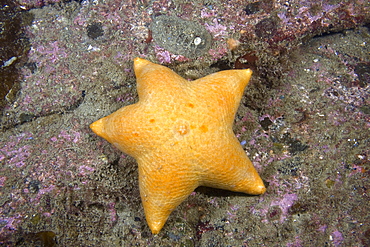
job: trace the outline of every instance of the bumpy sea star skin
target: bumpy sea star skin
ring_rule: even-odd
[[[139,179],[140,191],[147,221],[152,232],[156,234],[161,230],[171,212],[199,186],[206,186],[240,192],[255,195],[263,194],[266,190],[262,180],[250,161],[232,130],[232,124],[244,90],[252,74],[252,70],[231,70],[219,72],[194,81],[187,81],[168,68],[137,57],[134,63],[139,99],[138,103],[124,107],[110,115],[91,124],[90,128],[98,135],[107,140],[122,151],[132,156],[137,160],[139,167]]]

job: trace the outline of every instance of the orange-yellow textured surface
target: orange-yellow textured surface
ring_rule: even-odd
[[[102,137],[124,152],[132,156],[137,160],[139,168],[139,183],[141,197],[147,221],[152,232],[156,234],[161,230],[171,212],[197,187],[201,185],[255,195],[262,194],[266,191],[263,182],[232,131],[233,120],[245,88],[252,74],[252,70],[231,70],[218,72],[194,81],[187,81],[168,68],[137,57],[134,61],[134,68],[137,79],[137,86],[139,101],[135,104],[124,107],[113,113],[91,124],[90,128],[98,135]]]

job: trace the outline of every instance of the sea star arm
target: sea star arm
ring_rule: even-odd
[[[161,230],[167,219],[173,210],[191,194],[198,185],[198,176],[195,172],[191,170],[191,166],[186,164],[161,164],[156,162],[155,160],[147,161],[140,160],[138,163],[139,165],[139,179],[140,193],[146,217],[147,222],[153,234],[157,234]]]
[[[215,144],[213,151],[208,153],[210,157],[203,157],[203,163],[206,163],[207,170],[203,174],[201,185],[233,191],[237,192],[241,192],[252,195],[259,195],[264,193],[266,189],[262,180],[235,136],[227,139],[220,145]]]

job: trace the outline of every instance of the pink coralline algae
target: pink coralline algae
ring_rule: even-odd
[[[335,231],[331,234],[331,236],[332,240],[335,247],[338,247],[342,245],[344,238],[341,232],[337,230]]]
[[[288,212],[288,210],[298,198],[299,197],[295,194],[290,194],[288,193],[282,196],[284,197],[280,200],[278,200],[271,202],[270,206],[274,206],[276,205],[280,207],[283,213],[283,215],[286,215]],[[283,220],[285,219],[281,219],[279,220]]]
[[[28,9],[42,7],[51,4],[65,1],[63,0],[15,0],[20,6],[21,8]]]
[[[217,39],[217,38],[221,37],[225,38],[227,35],[228,34],[227,27],[223,25],[219,24],[218,20],[216,18],[214,19],[213,20],[211,24],[208,24],[208,22],[205,26],[207,30],[213,34],[213,37]]]
[[[1,140],[0,145],[0,162],[2,163],[0,180],[2,189],[7,189],[14,186],[11,193],[11,199],[4,203],[0,209],[3,215],[0,220],[7,223],[1,225],[0,235],[5,236],[18,228],[17,225],[30,213],[36,213],[38,212],[47,217],[53,215],[54,209],[45,205],[45,200],[49,200],[50,195],[58,195],[64,190],[66,185],[61,185],[67,181],[75,181],[80,178],[81,182],[88,180],[87,178],[95,169],[96,164],[91,159],[85,160],[86,157],[78,156],[76,149],[73,145],[80,145],[84,138],[79,131],[71,130],[61,130],[58,135],[44,139],[41,142],[34,139],[45,135],[45,133],[34,134],[25,132],[10,137],[6,140]],[[19,212],[18,210],[25,207],[30,203],[32,206],[32,212],[26,211]],[[53,159],[46,158],[52,153]]]
[[[0,177],[0,187],[3,187],[5,182],[7,179],[7,177]]]
[[[266,219],[262,220],[267,223],[270,219],[271,218],[275,220],[276,219],[281,223],[283,223],[287,218],[290,215],[288,211],[290,208],[298,198],[297,194],[295,194],[287,193],[277,199],[272,201],[269,205],[265,205],[262,209],[252,208],[252,212],[253,214],[257,214],[262,216]],[[279,210],[276,209],[277,206]]]
[[[7,163],[13,165],[17,167],[21,167],[25,165],[26,160],[28,159],[31,154],[31,145],[27,145],[17,146],[21,143],[26,140],[32,140],[33,138],[31,133],[22,133],[17,136],[12,136],[10,140],[5,144],[1,145],[0,152],[0,162],[4,162],[7,161]]]
[[[303,242],[298,235],[297,237],[296,235],[295,240],[293,243],[287,243],[287,245],[285,246],[290,247],[302,247],[305,245],[301,242]]]

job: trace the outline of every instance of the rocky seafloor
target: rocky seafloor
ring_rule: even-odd
[[[2,27],[0,53],[3,91],[0,142],[0,245],[6,246],[298,246],[370,246],[369,196],[370,140],[370,25],[370,7],[368,1],[215,1],[120,1],[116,0],[72,1],[48,1],[19,0],[1,5],[6,15],[0,16]],[[219,70],[251,68],[255,73],[245,92],[234,122],[234,131],[267,186],[267,192],[261,196],[251,196],[203,187],[199,188],[173,212],[159,235],[152,235],[146,223],[138,188],[137,164],[134,159],[122,153],[94,134],[87,126],[94,121],[138,100],[132,61],[137,56],[168,66],[187,79],[196,79]],[[6,36],[4,31],[15,31],[17,35]],[[162,23],[173,23],[165,28]]]

